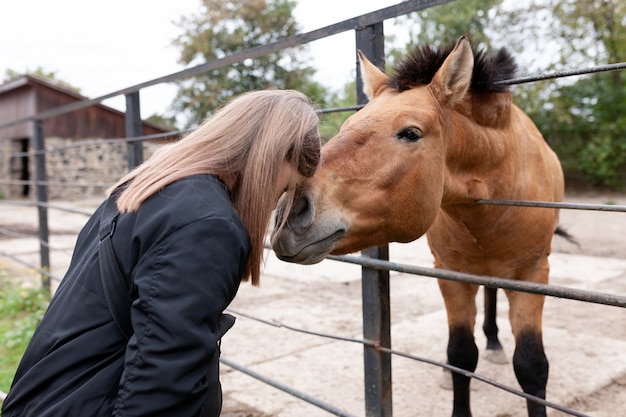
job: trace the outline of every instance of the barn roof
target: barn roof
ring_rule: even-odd
[[[88,100],[88,98],[69,88],[55,83],[45,78],[32,75],[25,75],[0,85],[0,125],[13,121],[29,117],[41,112],[79,101]],[[83,109],[46,119],[44,125],[44,136],[80,139],[90,138],[118,138],[125,137],[125,113],[102,104],[95,104]],[[0,129],[0,139],[12,139],[32,137],[32,123],[24,123],[17,125]],[[143,135],[161,134],[172,131],[172,129],[149,121],[143,121]]]

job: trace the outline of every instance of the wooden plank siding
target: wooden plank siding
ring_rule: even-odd
[[[103,195],[103,189],[114,182],[128,170],[127,147],[123,141],[106,144],[93,144],[93,139],[126,139],[125,113],[101,104],[94,104],[75,111],[44,119],[43,130],[47,148],[59,149],[46,155],[47,178],[52,184],[47,191],[51,199],[71,199]],[[33,153],[34,124],[31,120],[0,128],[0,196],[6,198],[33,198],[35,187],[30,183],[35,177],[35,157]],[[0,125],[28,118],[45,111],[88,99],[74,91],[54,84],[42,78],[27,75],[0,86]],[[144,121],[142,127],[142,135],[156,135],[166,133],[172,129]],[[172,135],[163,138],[141,142],[148,156],[162,144],[179,136]]]
[[[0,125],[15,120],[32,116],[41,112],[82,100],[87,100],[87,98],[67,88],[59,86],[38,77],[27,75],[0,86]],[[77,111],[46,119],[44,123],[45,137],[56,137],[68,139],[121,138],[126,136],[124,114],[125,113],[101,104],[97,104]],[[0,140],[32,137],[32,128],[30,122],[0,129]],[[148,135],[164,133],[171,129],[144,121],[143,126],[143,134]]]

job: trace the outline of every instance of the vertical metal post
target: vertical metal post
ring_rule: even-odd
[[[377,24],[356,29],[356,49],[364,53],[369,61],[382,70],[384,70],[385,62],[384,53],[384,42],[383,23],[381,22]],[[366,104],[368,100],[366,96],[363,92],[363,81],[357,61],[357,104]]]
[[[389,272],[362,268],[363,333],[365,339],[376,341],[378,345],[391,348]],[[365,409],[367,417],[392,417],[392,383],[391,354],[381,352],[374,347],[364,346],[364,365]],[[363,52],[372,63],[380,68],[384,68],[384,45],[383,22],[374,25],[356,29],[356,47]],[[388,245],[367,249],[361,253],[365,256],[385,260],[389,260]],[[357,70],[357,104],[363,104],[367,103],[367,98],[362,91],[363,81],[359,70]]]
[[[143,135],[142,122],[140,112],[140,102],[139,91],[127,94],[126,99],[125,128],[127,138],[135,138]],[[131,170],[143,162],[143,143],[140,141],[130,141],[127,145],[127,159],[129,171]]]
[[[39,229],[40,251],[40,268],[43,270],[41,280],[43,289],[49,292],[51,291],[50,280],[49,234],[47,205],[48,201],[46,165],[46,159],[43,126],[43,120],[37,119],[33,123],[34,149],[35,147],[36,184],[38,208]]]

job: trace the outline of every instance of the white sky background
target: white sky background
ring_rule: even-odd
[[[178,50],[170,44],[182,31],[174,24],[182,16],[200,11],[200,0],[109,0],[105,2],[89,0],[0,0],[0,80],[8,69],[20,72],[33,71],[39,67],[46,71],[54,71],[58,78],[80,88],[83,95],[93,98],[185,69],[177,63]],[[315,59],[310,63],[319,70],[317,78],[322,84],[335,88],[342,86],[354,72],[355,56],[354,31],[311,43],[310,56]],[[362,14],[400,3],[402,0],[299,0],[294,13],[304,33]],[[141,91],[141,113],[144,118],[154,113],[165,113],[177,90],[172,85],[149,87]],[[124,110],[124,98],[108,100],[105,104]]]

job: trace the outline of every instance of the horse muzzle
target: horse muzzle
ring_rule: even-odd
[[[290,213],[284,214],[284,201],[280,202],[276,212],[276,224],[280,224],[283,215],[288,215],[287,222],[279,234],[273,237],[273,249],[279,259],[289,262],[304,264],[314,264],[319,262],[334,249],[338,242],[347,234],[348,222],[338,216],[316,210],[314,196],[310,193],[303,193],[294,203]]]

